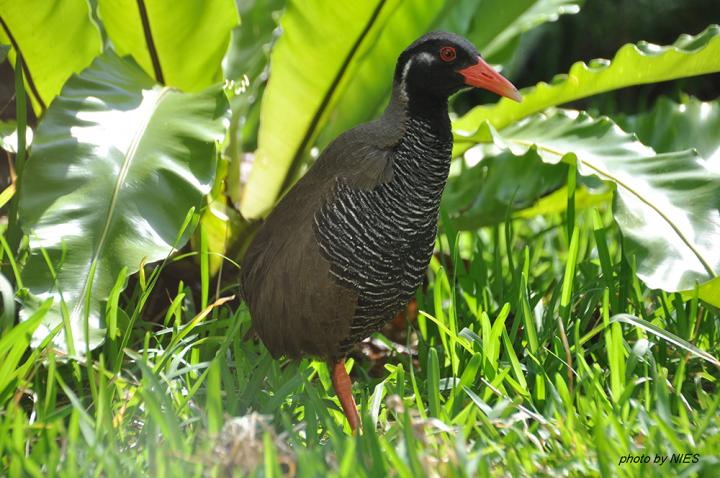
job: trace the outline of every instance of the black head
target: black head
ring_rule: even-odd
[[[395,82],[409,98],[422,97],[431,97],[444,99],[463,88],[470,87],[479,87],[519,101],[520,97],[514,86],[485,63],[472,43],[460,36],[445,32],[432,32],[421,37],[410,45],[399,57],[395,73]]]

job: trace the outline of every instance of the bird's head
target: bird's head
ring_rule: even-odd
[[[395,81],[406,95],[411,97],[417,95],[445,98],[466,87],[482,88],[517,101],[521,101],[521,97],[516,88],[506,79],[488,65],[481,57],[474,45],[464,38],[455,34],[444,32],[432,32],[421,37],[410,45],[399,57],[395,74]]]

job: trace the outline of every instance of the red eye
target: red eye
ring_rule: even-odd
[[[449,46],[445,46],[440,49],[440,57],[443,61],[447,62],[451,62],[455,60],[456,58],[456,52],[455,48]]]

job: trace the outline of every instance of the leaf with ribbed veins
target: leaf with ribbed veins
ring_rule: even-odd
[[[604,60],[592,60],[589,65],[583,62],[574,63],[567,75],[558,75],[549,83],[541,82],[534,87],[521,90],[523,101],[519,103],[503,98],[496,105],[478,106],[454,122],[453,127],[456,134],[455,155],[460,154],[474,144],[473,135],[484,121],[489,121],[496,129],[501,129],[513,122],[550,107],[613,90],[635,85],[665,81],[720,71],[720,26],[712,25],[696,36],[683,35],[671,46],[660,46],[647,43],[627,44],[619,49],[612,61]]]
[[[65,303],[65,331],[72,331],[73,340],[66,349],[65,333],[56,337],[55,344],[62,349],[79,352],[100,345],[104,336],[104,303],[115,283],[117,274],[126,267],[131,274],[142,264],[162,259],[184,243],[191,230],[178,237],[189,210],[200,207],[203,196],[209,192],[214,179],[216,158],[216,143],[223,139],[227,121],[227,100],[219,86],[193,95],[157,85],[137,66],[108,51],[79,75],[70,79],[37,128],[31,155],[26,164],[20,187],[19,219],[29,239],[30,258],[22,273],[24,284],[32,295],[41,299],[54,297],[55,305],[36,332],[33,342],[37,344],[64,319],[60,299]],[[28,301],[22,315],[27,316],[33,312],[33,301]],[[86,316],[89,336],[85,337]],[[54,278],[45,257],[53,267]]]
[[[650,287],[673,291],[692,289],[696,283],[703,283],[720,276],[720,192],[720,175],[708,168],[707,162],[692,150],[660,154],[639,142],[636,136],[624,132],[608,118],[594,119],[584,113],[566,110],[552,110],[546,114],[536,115],[515,123],[498,132],[486,121],[474,136],[485,140],[466,152],[466,156],[485,156],[489,151],[505,150],[517,155],[524,154],[533,147],[544,161],[553,164],[563,161],[576,164],[580,174],[596,176],[615,186],[614,216],[623,234],[627,254],[637,256],[637,273]]]
[[[262,100],[258,138],[258,148],[250,175],[244,189],[241,204],[241,213],[248,218],[258,218],[267,213],[280,195],[295,180],[305,154],[309,151],[329,111],[357,67],[359,57],[374,44],[382,26],[399,1],[395,0],[375,0],[371,2],[353,2],[347,3],[313,0],[304,2],[290,1],[280,22],[283,32],[272,51],[269,80]]]

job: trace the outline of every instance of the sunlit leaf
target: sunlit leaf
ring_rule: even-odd
[[[34,336],[35,344],[61,321],[60,298],[67,306],[76,351],[83,352],[86,344],[84,330],[86,313],[88,317],[90,349],[103,340],[103,303],[114,284],[118,273],[125,267],[133,274],[140,265],[161,259],[185,242],[190,231],[177,238],[189,210],[200,206],[202,197],[211,189],[215,172],[216,143],[223,138],[227,121],[227,101],[219,87],[195,94],[185,94],[156,84],[137,66],[121,59],[110,51],[101,56],[87,69],[69,81],[38,127],[34,144],[21,181],[19,215],[24,231],[28,234],[31,256],[23,272],[24,284],[32,294],[41,298],[53,297],[56,303]],[[47,253],[57,276],[54,282],[42,253]],[[65,348],[64,333],[54,339],[57,346]],[[85,307],[85,296],[90,293],[89,308]],[[24,310],[26,317],[33,310]]]
[[[702,285],[698,289],[697,297],[706,302],[720,308],[720,276]],[[689,291],[683,291],[682,295],[685,300],[691,300],[695,294],[694,289]]]
[[[389,96],[396,59],[406,46],[423,34],[432,29],[450,31],[468,37],[483,55],[494,61],[492,56],[524,32],[544,22],[556,20],[561,14],[578,12],[580,2],[573,0],[524,0],[508,2],[504,0],[492,0],[480,2],[476,0],[412,0],[401,3],[392,14],[373,48],[362,57],[357,71],[352,76],[346,88],[342,93],[318,141],[318,146],[322,148],[344,131],[357,124],[370,120],[378,114]]]
[[[0,43],[7,43],[13,46],[9,53],[10,61],[14,68],[18,49],[23,56],[25,85],[35,113],[39,114],[46,109],[70,75],[84,69],[102,50],[101,38],[97,27],[91,20],[88,2],[84,0],[0,0]]]
[[[271,75],[262,101],[257,151],[254,164],[243,194],[241,212],[245,217],[254,218],[261,216],[271,208],[280,193],[291,182],[304,153],[311,147],[323,120],[340,90],[354,74],[360,57],[373,46],[382,26],[399,2],[395,0],[381,0],[346,3],[315,0],[301,2],[296,0],[289,2],[281,21],[283,33],[273,49],[271,61]]]
[[[98,12],[104,27],[116,51],[121,55],[131,55],[146,72],[160,83],[190,91],[197,91],[222,80],[221,61],[228,47],[230,30],[239,22],[234,0],[185,0],[178,2],[159,0],[98,0]]]
[[[39,307],[37,312],[31,316],[24,322],[3,330],[0,336],[0,399],[5,398],[9,392],[17,386],[15,381],[23,377],[33,363],[29,359],[21,366],[19,366],[22,359],[26,354],[27,349],[30,343],[32,335],[43,319],[43,315],[49,304],[44,304]],[[10,389],[11,385],[16,385]]]
[[[431,30],[437,18],[455,11],[449,4],[458,2],[439,0],[410,0],[403,2],[393,11],[376,43],[358,60],[359,66],[349,79],[347,85],[340,95],[336,104],[330,113],[327,124],[318,140],[318,147],[323,148],[344,131],[360,123],[371,120],[380,113],[390,95],[396,61],[401,52],[412,42],[420,36]]]
[[[2,308],[0,312],[0,334],[4,333],[5,330],[9,330],[12,326],[15,319],[15,313],[14,290],[9,280],[0,272],[0,297],[2,300]]]
[[[535,115],[497,132],[486,122],[475,137],[492,141],[491,147],[509,151],[518,156],[534,148],[544,161],[553,164],[563,161],[577,164],[580,174],[596,176],[615,186],[614,214],[626,243],[626,254],[637,257],[637,273],[650,287],[673,291],[691,289],[720,275],[720,250],[716,246],[720,239],[720,175],[711,171],[704,160],[691,150],[680,152],[660,154],[639,142],[635,136],[624,132],[607,118],[594,119],[583,113],[565,110],[556,110],[546,114]],[[482,154],[489,145],[480,145],[468,151],[466,155]]]
[[[228,267],[232,274],[240,267],[223,255],[234,257],[233,251],[227,251],[228,246],[238,244],[237,239],[239,234],[245,233],[248,226],[242,219],[236,210],[221,200],[216,200],[211,202],[202,214],[201,223],[206,232],[207,246],[210,252],[209,261],[209,273],[214,276],[221,267]],[[197,250],[199,245],[193,241],[193,249]]]
[[[418,37],[434,28],[439,28],[470,35],[482,52],[495,34],[507,31],[498,48],[528,29],[545,21],[556,19],[559,14],[576,12],[578,1],[562,0],[524,0],[508,4],[496,1],[479,3],[462,0],[444,0],[399,2],[390,0],[328,10],[327,5],[316,12],[314,3],[304,3],[301,11],[291,2],[283,20],[283,35],[274,49],[270,83],[262,106],[259,146],[242,201],[242,213],[247,217],[258,217],[267,212],[283,189],[291,185],[314,143],[321,149],[344,131],[379,114],[390,92],[396,59],[402,50]],[[348,61],[347,68],[342,68],[342,61]],[[357,41],[357,50],[352,52]]]
[[[9,121],[0,121],[0,148],[6,151],[14,154],[17,153],[17,145],[18,141],[17,128],[17,123],[14,119]],[[33,132],[30,127],[26,127],[26,143],[28,147],[32,142]]]
[[[567,210],[568,200],[568,187],[564,186],[545,196],[541,197],[532,205],[528,207],[517,211],[513,214],[513,218],[529,218],[541,215],[545,215],[556,214]],[[586,187],[578,187],[575,192],[574,201],[575,211],[610,204],[613,196],[613,191],[603,187],[599,189]]]
[[[656,103],[652,110],[620,119],[619,123],[624,129],[636,133],[641,141],[659,152],[667,152],[695,148],[707,161],[707,166],[716,173],[720,173],[720,107],[719,101],[703,102],[695,98],[689,98],[686,102],[676,103],[662,96]],[[720,308],[720,277],[700,286],[697,297]],[[683,292],[683,297],[690,300],[695,292],[692,290]]]
[[[582,62],[575,63],[568,74],[556,76],[551,83],[540,83],[534,87],[522,90],[523,100],[520,104],[504,98],[495,105],[477,107],[453,123],[456,134],[456,149],[459,153],[470,147],[463,138],[471,137],[484,121],[490,121],[494,127],[500,129],[513,122],[549,107],[612,90],[629,86],[670,80],[720,71],[720,27],[714,24],[696,36],[683,35],[673,45],[663,47],[643,42],[636,44],[627,44],[620,48],[611,62],[606,60],[594,60],[589,65]]]

